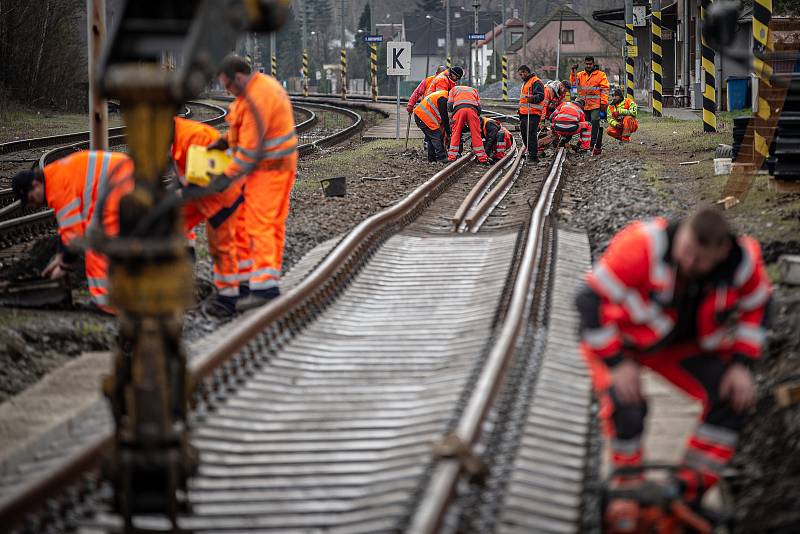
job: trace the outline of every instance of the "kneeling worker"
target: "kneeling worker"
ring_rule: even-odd
[[[558,106],[551,116],[552,126],[554,134],[561,138],[559,145],[564,146],[571,140],[573,136],[579,135],[579,141],[578,148],[585,151],[589,150],[591,145],[592,129],[590,124],[586,119],[583,109],[584,102],[580,98],[573,102],[564,102]],[[599,142],[602,143],[602,135]]]
[[[481,125],[479,116],[481,111],[480,100],[477,89],[471,87],[459,85],[450,90],[448,100],[448,109],[453,115],[452,133],[447,157],[449,161],[455,161],[459,152],[463,127],[467,124],[469,128],[472,144],[472,149],[479,162],[484,163],[488,162],[481,136]]]
[[[80,151],[49,164],[42,169],[36,169],[19,173],[12,178],[12,190],[21,203],[36,208],[46,206],[54,210],[58,227],[59,239],[58,251],[41,274],[45,278],[56,279],[64,277],[78,256],[70,247],[76,239],[84,237],[91,225],[99,225],[107,235],[117,235],[119,231],[119,199],[134,188],[132,160],[126,154],[100,151]],[[85,268],[90,296],[93,304],[99,309],[107,313],[115,313],[109,302],[108,261],[106,255],[90,250],[85,253]]]
[[[450,126],[447,108],[448,98],[448,91],[442,90],[432,93],[423,99],[413,112],[416,123],[423,133],[427,142],[427,156],[429,162],[440,161],[447,161],[447,155],[444,147],[450,134]]]
[[[244,200],[240,184],[236,182],[220,193],[206,194],[202,187],[188,183],[185,177],[189,147],[193,145],[206,146],[220,139],[220,133],[211,126],[187,119],[176,117],[174,121],[174,134],[171,153],[178,174],[178,178],[183,188],[182,193],[186,201],[182,208],[185,228],[188,232],[202,221],[206,221],[206,231],[209,251],[213,261],[214,283],[217,290],[216,306],[207,310],[214,315],[221,316],[233,315],[239,295],[239,280],[237,256],[236,231],[238,219],[237,209]]]
[[[510,133],[497,120],[481,117],[481,132],[485,151],[488,157],[495,161],[503,158],[513,145],[513,139]]]
[[[623,92],[619,87],[612,91],[612,100],[607,109],[607,121],[610,126],[607,130],[608,135],[623,142],[630,142],[630,135],[638,130],[637,111],[637,105],[631,97],[625,98]]]
[[[738,437],[756,397],[751,367],[761,354],[766,334],[764,324],[771,289],[757,240],[734,234],[720,211],[705,207],[687,218],[672,222],[662,218],[633,223],[618,233],[595,265],[575,300],[581,317],[581,349],[591,371],[609,444],[613,467],[638,467],[643,461],[642,437],[648,404],[642,390],[641,367],[648,367],[703,404],[702,416],[688,441],[683,461],[669,486],[676,497],[688,504],[699,503],[703,494],[718,481],[735,451]],[[634,532],[640,505],[632,498],[612,498],[605,513],[607,525],[619,532]],[[633,488],[642,482],[641,474],[620,474],[612,480],[612,488]]]

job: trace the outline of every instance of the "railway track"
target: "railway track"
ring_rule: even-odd
[[[458,506],[452,507],[454,487],[465,471],[477,474],[483,464],[475,445],[493,442],[494,433],[481,430],[524,424],[519,421],[503,422],[507,415],[494,408],[498,397],[504,402],[521,387],[518,373],[505,373],[508,368],[544,374],[547,369],[529,348],[541,333],[553,269],[551,211],[557,197],[565,153],[560,150],[549,170],[534,168],[523,174],[528,188],[509,194],[509,181],[519,177],[523,163],[519,149],[485,173],[468,154],[439,172],[402,201],[362,222],[333,247],[299,285],[272,304],[247,317],[215,343],[190,359],[190,371],[196,387],[192,439],[200,454],[200,469],[190,484],[191,513],[180,518],[181,527],[201,532],[324,529],[344,532],[402,530],[433,533]],[[52,505],[50,517],[34,524],[38,530],[51,521],[103,531],[120,526],[100,492],[63,489],[88,476],[96,491],[102,452],[111,446],[111,433],[82,436],[84,443],[66,461],[60,460],[2,497],[0,520],[3,524],[38,510],[51,497],[69,505],[70,513]],[[554,391],[550,383],[525,398],[543,397],[534,422],[552,428],[563,413],[551,407],[560,394],[575,397],[574,391]],[[580,516],[581,496],[560,499],[560,518]],[[549,370],[576,383],[577,366],[567,361]],[[574,479],[581,470],[577,453],[570,457]],[[138,526],[160,528],[158,520],[144,518]],[[513,212],[502,210],[503,197],[515,205]],[[502,486],[513,494],[513,484]]]

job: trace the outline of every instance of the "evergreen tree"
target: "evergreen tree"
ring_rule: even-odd
[[[286,23],[277,34],[276,39],[278,62],[278,79],[285,80],[289,78],[299,77],[302,69],[302,31],[301,22],[295,14],[293,8],[290,12]]]

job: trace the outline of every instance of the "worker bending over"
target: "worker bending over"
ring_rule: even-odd
[[[600,127],[601,111],[605,110],[608,104],[608,94],[609,84],[606,75],[595,62],[593,56],[585,56],[585,69],[576,73],[577,65],[572,66],[570,77],[570,82],[573,86],[577,85],[578,96],[585,101],[584,110],[592,128],[591,146],[593,150],[593,155],[600,155],[602,151],[601,146],[597,144]]]
[[[423,99],[413,112],[416,124],[424,134],[427,145],[428,162],[440,161],[439,162],[447,161],[447,154],[444,147],[450,134],[450,123],[448,115],[448,92],[443,90],[432,93]]]
[[[452,133],[447,157],[449,161],[455,161],[458,155],[463,128],[467,123],[470,133],[473,151],[479,162],[484,163],[488,162],[481,136],[481,125],[479,116],[481,111],[480,99],[476,88],[460,85],[450,90],[448,100],[448,109],[452,114]]]
[[[24,171],[12,177],[12,191],[21,203],[36,208],[46,206],[54,210],[58,227],[59,241],[58,250],[41,274],[45,278],[56,279],[64,277],[78,256],[74,248],[75,240],[85,236],[90,227],[98,226],[107,235],[113,236],[119,234],[119,199],[132,190],[134,185],[132,160],[126,154],[100,151],[80,151],[46,165],[43,169]],[[91,301],[99,309],[107,313],[115,313],[109,301],[108,261],[105,255],[93,250],[88,250],[85,255],[85,269]]]
[[[543,113],[544,89],[544,84],[531,70],[527,65],[523,65],[518,68],[518,75],[523,83],[520,95],[519,108],[520,130],[524,146],[526,147],[528,158],[534,162],[538,162],[538,138],[539,122]]]
[[[751,367],[762,351],[765,335],[765,316],[771,289],[757,240],[734,234],[721,212],[706,207],[681,220],[672,222],[660,218],[631,224],[618,233],[595,265],[576,299],[581,321],[581,349],[591,369],[609,445],[613,467],[638,466],[643,461],[642,437],[648,402],[642,391],[641,367],[648,367],[703,404],[699,425],[689,439],[683,461],[673,481],[674,490],[686,503],[695,503],[715,484],[734,453],[739,433],[756,398]],[[638,504],[629,498],[610,501],[606,518],[612,528],[627,525],[638,513]],[[639,483],[642,478],[621,476],[611,482],[617,487]]]
[[[436,75],[427,88],[424,97],[434,92],[443,90],[450,91],[463,76],[463,68],[456,66],[449,69],[447,69]]]
[[[434,75],[428,76],[421,81],[410,96],[407,105],[407,111],[410,115],[413,112],[416,105],[420,100],[431,93],[428,90],[436,76],[446,70],[445,66],[442,65],[438,66]]]
[[[564,102],[558,106],[551,116],[552,126],[553,133],[560,138],[559,146],[565,146],[571,141],[574,136],[579,135],[579,140],[578,148],[587,152],[590,147],[592,130],[591,126],[587,121],[583,109],[584,103],[582,99],[578,99],[573,102]]]
[[[607,130],[608,135],[623,142],[630,142],[630,135],[638,130],[637,110],[637,106],[634,100],[629,97],[625,98],[623,91],[619,88],[615,88],[612,92],[612,100],[607,109],[606,115],[609,126]]]
[[[209,252],[213,260],[214,284],[217,290],[216,305],[206,310],[216,316],[229,316],[235,312],[235,306],[239,296],[239,280],[237,254],[236,233],[238,217],[237,209],[243,201],[243,196],[240,183],[231,184],[221,192],[211,193],[196,185],[189,184],[185,178],[188,150],[191,145],[206,146],[215,142],[220,138],[220,133],[211,126],[187,119],[176,117],[174,121],[174,134],[171,153],[182,189],[181,193],[185,200],[182,208],[185,230],[190,231],[201,222],[205,222]]]
[[[555,80],[544,85],[544,98],[542,104],[542,113],[540,121],[540,128],[545,125],[545,121],[549,120],[555,110],[564,100],[567,90],[567,89],[563,82]]]
[[[279,295],[278,282],[280,278],[285,237],[285,223],[289,209],[289,197],[296,177],[297,145],[292,108],[287,93],[274,78],[257,72],[252,74],[249,64],[239,56],[231,55],[224,60],[219,72],[219,81],[235,98],[226,117],[229,127],[227,134],[212,144],[209,148],[230,149],[234,160],[224,169],[224,176],[232,180],[244,177],[244,200],[240,213],[237,235],[240,280],[249,280],[249,295],[237,301],[236,309],[242,311],[263,305]]]
[[[496,161],[503,158],[513,145],[513,139],[510,133],[497,120],[481,117],[481,133],[485,152],[490,159]]]

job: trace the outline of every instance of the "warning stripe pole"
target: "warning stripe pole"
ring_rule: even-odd
[[[507,56],[503,55],[501,59],[502,73],[502,101],[509,101],[508,94],[508,75]]]
[[[754,147],[756,159],[762,161],[769,156],[769,148],[772,137],[768,122],[771,117],[771,105],[766,95],[772,90],[770,79],[773,73],[771,66],[763,60],[764,54],[772,51],[773,45],[770,37],[769,26],[772,16],[772,0],[754,0],[752,17],[753,37],[754,72],[758,79],[758,96],[757,109],[754,119]]]
[[[626,70],[626,96],[634,99],[634,58],[630,56],[630,47],[634,46],[633,11],[632,0],[625,0],[625,12],[624,10],[626,34],[625,38],[626,42],[625,56]]]
[[[343,47],[340,54],[341,60],[340,59],[341,71],[341,94],[342,100],[347,100],[347,60],[346,51]]]
[[[271,74],[273,77],[277,77],[277,57],[276,55],[272,55],[271,62]]]
[[[704,87],[703,94],[703,120],[704,132],[716,132],[717,128],[716,107],[716,83],[715,52],[710,48],[701,33],[701,51]],[[710,0],[701,0],[699,8],[701,25],[704,23],[706,9],[710,4]]]
[[[270,34],[270,42],[271,64],[271,76],[277,77],[277,56],[276,35],[274,32]]]
[[[452,60],[450,56],[448,56],[446,60],[446,65],[447,69],[450,69],[452,66]]]
[[[651,11],[651,15],[652,23],[651,27],[652,39],[652,56],[651,60],[653,80],[653,100],[652,105],[654,117],[661,117],[663,104],[663,63],[662,40],[662,25],[661,0],[652,0]]]
[[[371,71],[371,85],[372,101],[377,103],[378,97],[377,70],[377,59],[378,55],[376,42],[370,44],[371,49],[370,53]]]
[[[309,85],[308,81],[309,77],[309,68],[308,55],[307,50],[304,49],[303,52],[302,66],[303,70],[303,92],[305,97],[307,97],[309,92]]]

